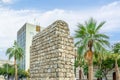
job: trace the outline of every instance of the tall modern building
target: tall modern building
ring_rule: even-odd
[[[40,32],[41,29],[40,26],[35,25],[27,23],[25,23],[22,27],[22,29],[21,27],[17,33],[17,41],[21,48],[23,48],[24,53],[23,51],[24,55],[21,61],[17,61],[18,63],[19,65],[20,63],[20,68],[26,70],[28,70],[30,67],[30,47],[32,43],[32,39],[34,35],[35,35],[39,32]]]

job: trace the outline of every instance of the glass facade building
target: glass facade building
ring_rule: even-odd
[[[24,51],[23,54],[24,52],[23,58],[19,61],[16,62],[19,64],[19,65],[21,69],[28,70],[30,67],[30,47],[32,43],[32,39],[34,35],[36,35],[39,31],[40,33],[40,28],[41,30],[40,26],[27,23],[25,23],[19,30],[17,33],[17,41],[19,45],[23,50]]]

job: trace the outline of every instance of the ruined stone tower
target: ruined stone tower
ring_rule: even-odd
[[[32,43],[30,54],[30,74],[31,80],[74,80],[74,49],[73,38],[71,37],[70,36],[69,28],[67,23],[61,20],[57,20],[59,21],[55,21],[52,25],[49,26],[41,32],[34,36]]]

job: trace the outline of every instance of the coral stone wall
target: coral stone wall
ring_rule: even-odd
[[[41,32],[34,36],[32,43],[30,54],[30,74],[31,80],[74,80],[74,49],[73,38],[71,37],[70,36],[69,28],[67,23],[61,20],[57,20],[59,21],[55,21],[52,25],[49,26]]]

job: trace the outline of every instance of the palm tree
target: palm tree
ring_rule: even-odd
[[[14,62],[15,72],[15,80],[18,80],[17,71],[17,62],[16,61],[21,59],[23,56],[23,52],[22,48],[20,48],[16,41],[14,41],[14,45],[11,47],[7,49],[6,54],[7,55],[9,55],[9,59],[14,58]]]
[[[120,55],[116,53],[114,54],[113,52],[112,57],[114,59],[115,63],[115,68],[116,76],[116,80],[120,80],[119,69],[118,64],[117,60],[118,61],[119,58],[120,60]]]
[[[119,58],[120,60],[120,43],[116,43],[115,45],[114,43],[113,49],[114,53],[112,57],[113,59],[114,57],[115,62],[115,66],[116,78],[118,80],[120,80],[119,69],[118,64],[117,60],[118,61]]]
[[[88,65],[88,78],[89,80],[93,80],[93,52],[98,52],[102,50],[106,50],[105,49],[104,47],[109,46],[109,42],[108,41],[109,37],[107,35],[99,33],[99,31],[101,28],[105,23],[104,21],[102,22],[98,25],[97,26],[97,22],[92,18],[91,18],[87,21],[85,21],[85,24],[80,24],[79,22],[78,26],[78,30],[76,30],[75,38],[79,41],[76,42],[76,45],[79,49],[80,50],[79,54],[83,54],[84,52],[85,56],[84,54],[86,61],[87,59]]]

